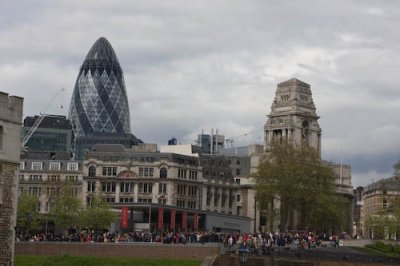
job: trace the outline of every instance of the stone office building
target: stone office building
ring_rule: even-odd
[[[249,218],[236,216],[236,205],[233,201],[237,191],[237,186],[232,181],[228,182],[227,177],[221,178],[221,173],[216,171],[209,176],[203,177],[204,169],[197,153],[185,154],[157,151],[156,145],[146,144],[126,149],[121,145],[95,145],[94,150],[86,153],[86,159],[83,164],[83,190],[86,206],[90,205],[94,196],[98,195],[111,204],[114,209],[121,212],[121,217],[127,217],[124,226],[115,222],[113,230],[145,231],[166,230],[179,231],[204,230],[227,231],[248,232],[249,224]],[[216,160],[212,159],[213,164],[220,165]],[[218,167],[213,169],[223,169]]]
[[[23,99],[15,96],[10,96],[4,92],[0,92],[0,210],[0,265],[13,265],[15,229],[16,221],[17,195],[18,179],[18,171],[21,145],[20,138],[22,119]]]
[[[56,198],[64,187],[69,186],[71,189],[74,196],[81,201],[83,200],[82,187],[83,182],[82,171],[82,163],[79,161],[69,159],[69,152],[28,152],[21,157],[19,179],[19,195],[24,192],[31,196],[37,197],[38,199],[37,211],[40,213],[47,213],[51,211],[52,204],[54,203]]]

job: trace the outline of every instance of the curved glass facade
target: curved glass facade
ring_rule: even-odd
[[[71,101],[69,112],[69,117],[76,138],[86,137],[95,133],[105,133],[130,134],[130,119],[128,102],[122,70],[113,48],[106,38],[100,37],[94,44],[87,55],[80,69],[76,82]]]

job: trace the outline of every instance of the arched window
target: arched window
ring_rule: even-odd
[[[167,169],[164,167],[160,169],[160,178],[167,178]]]
[[[90,166],[89,169],[89,177],[95,177],[96,175],[96,167],[94,166]]]

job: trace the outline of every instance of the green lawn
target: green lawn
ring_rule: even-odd
[[[177,265],[182,266],[199,266],[201,263],[201,261],[191,260],[184,260],[176,259],[178,260],[166,259],[150,259],[128,258],[97,257],[86,257],[70,256],[66,255],[62,256],[39,256],[17,255],[15,258],[15,266],[71,266],[69,265],[78,266],[126,266],[130,265],[139,266],[173,266]]]

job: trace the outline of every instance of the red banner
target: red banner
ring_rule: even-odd
[[[196,230],[198,229],[198,214],[196,210],[193,217],[193,229]]]
[[[163,208],[158,208],[158,221],[157,228],[158,230],[162,230],[163,228]]]
[[[173,230],[175,229],[175,220],[176,212],[175,210],[171,210],[170,219],[170,229]]]
[[[183,212],[182,213],[181,227],[182,231],[186,231],[187,225],[187,212],[185,211]]]
[[[128,207],[122,207],[121,211],[121,215],[120,228],[126,229],[128,226]]]

